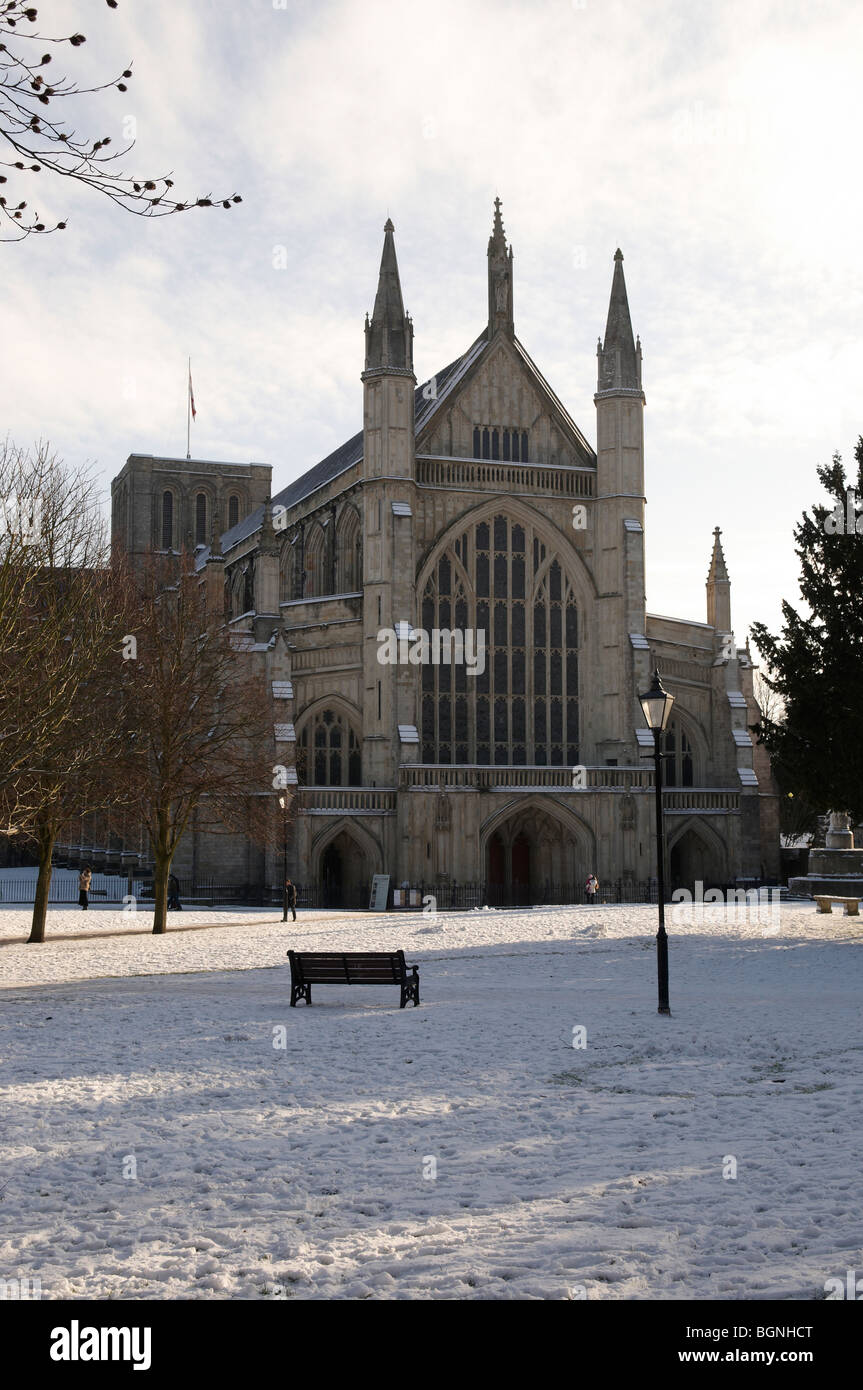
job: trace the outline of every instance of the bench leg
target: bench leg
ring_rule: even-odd
[[[846,904],[845,915],[859,916],[859,902],[850,902]]]
[[[409,1001],[412,1001],[415,1007],[419,1007],[419,984],[418,975],[414,974],[403,982],[401,988],[401,995],[400,1008],[404,1008]]]
[[[824,904],[819,903],[817,911],[821,914],[825,914],[832,915],[832,904],[828,902]]]
[[[307,1005],[311,1005],[311,990],[309,984],[302,984],[292,985],[290,1004],[291,1007],[295,1007],[297,1003],[300,999],[304,999]]]

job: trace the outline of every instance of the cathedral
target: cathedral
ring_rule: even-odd
[[[487,256],[488,320],[461,356],[418,384],[413,367],[413,323],[405,311],[392,222],[387,220],[373,311],[366,319],[361,430],[273,497],[270,466],[131,455],[112,485],[112,540],[132,557],[193,548],[201,580],[224,594],[225,616],[273,697],[273,769],[283,768],[291,799],[288,870],[314,904],[367,905],[373,874],[436,897],[440,905],[577,901],[589,872],[627,897],[640,895],[655,873],[652,739],[637,696],[649,686],[655,665],[675,701],[664,739],[665,820],[670,888],[779,876],[778,798],[766,755],[749,734],[758,717],[749,647],[737,649],[732,632],[730,586],[718,528],[713,532],[704,623],[651,614],[645,603],[645,478],[641,344],[632,330],[621,251],[615,252],[607,324],[597,349],[595,448],[573,419],[514,331],[513,258],[497,199]],[[185,836],[174,872],[233,884],[279,884],[282,854],[196,828]]]

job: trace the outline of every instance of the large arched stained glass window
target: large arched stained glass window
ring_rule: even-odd
[[[316,786],[361,786],[361,750],[357,735],[340,713],[328,709],[320,712],[302,728],[299,740],[298,776],[301,783]]]
[[[578,619],[574,592],[562,564],[530,526],[500,515],[469,528],[441,555],[421,594],[421,627],[431,634],[434,629],[471,629],[485,634],[485,668],[473,675],[466,664],[426,664],[422,666],[421,737],[423,762],[494,765],[571,765],[578,762]]]

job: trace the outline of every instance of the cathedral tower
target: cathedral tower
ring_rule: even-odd
[[[641,384],[641,344],[634,339],[624,276],[622,251],[615,252],[613,279],[604,341],[598,342],[598,375],[595,402],[597,414],[597,489],[594,509],[595,527],[594,571],[600,595],[600,619],[604,632],[620,635],[620,646],[607,649],[605,733],[597,738],[596,752],[604,761],[609,754],[635,761],[633,729],[641,719],[635,696],[649,681],[649,654],[644,643],[631,640],[645,634],[644,479],[643,416],[645,400]]]
[[[416,726],[415,668],[407,664],[387,664],[377,660],[382,648],[376,636],[382,630],[394,630],[405,635],[416,624],[414,533],[416,478],[414,413],[413,328],[404,308],[394,241],[394,225],[388,218],[384,228],[384,242],[372,319],[366,318],[365,341],[363,448],[364,542],[364,633],[363,767],[366,784],[393,785],[401,755],[399,727]]]

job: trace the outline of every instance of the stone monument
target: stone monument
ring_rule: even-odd
[[[810,850],[807,876],[789,879],[789,892],[812,897],[819,893],[835,893],[842,896],[863,898],[863,849],[855,849],[848,813],[831,811],[825,848]]]

